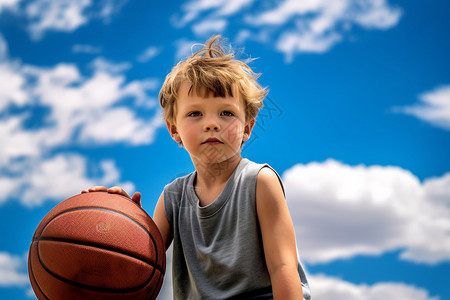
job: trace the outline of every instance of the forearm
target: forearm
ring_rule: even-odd
[[[302,290],[300,278],[297,270],[294,266],[280,266],[270,274],[274,299],[275,300],[294,300],[303,299],[303,295]]]

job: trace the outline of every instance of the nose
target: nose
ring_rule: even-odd
[[[216,118],[212,117],[210,117],[206,119],[204,125],[204,130],[207,131],[218,131],[220,130],[220,126],[219,123]]]

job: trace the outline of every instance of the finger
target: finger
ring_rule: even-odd
[[[126,191],[121,188],[117,186],[114,186],[114,187],[107,189],[108,194],[109,193],[112,193],[119,194],[131,199],[131,198],[126,192]]]
[[[141,204],[141,193],[139,192],[135,192],[132,197],[132,200],[138,204],[139,206],[143,206]]]
[[[107,188],[103,186],[95,186],[90,188],[89,187],[88,192],[101,191],[107,191]]]

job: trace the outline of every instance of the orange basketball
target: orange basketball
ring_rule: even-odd
[[[165,271],[165,247],[158,228],[146,212],[133,201],[120,195],[103,192],[92,192],[74,196],[55,206],[43,219],[35,232],[29,252],[28,271],[32,287],[38,299],[155,299],[161,288]]]

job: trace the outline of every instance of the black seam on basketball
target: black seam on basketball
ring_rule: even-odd
[[[160,289],[154,289],[150,299],[152,299],[156,298],[160,290],[162,285],[162,281],[164,277],[164,275],[158,278],[158,283],[155,285],[160,287],[158,288]]]
[[[41,237],[42,233],[47,226],[49,224],[56,218],[61,215],[74,211],[81,210],[89,210],[91,209],[96,210],[100,210],[112,212],[123,216],[127,218],[135,223],[145,231],[146,231],[149,236],[150,236],[152,240],[154,245],[156,245],[156,243],[153,237],[147,229],[141,224],[136,220],[129,216],[119,211],[113,209],[101,207],[78,207],[76,208],[72,208],[61,212],[56,215],[48,221],[41,231],[40,235]]]
[[[37,251],[39,260],[43,268],[52,276],[59,280],[76,287],[81,288],[92,291],[108,293],[113,293],[117,294],[122,293],[130,293],[138,291],[145,287],[152,280],[156,270],[160,272],[163,277],[164,273],[159,270],[161,269],[150,264],[153,268],[152,272],[144,283],[135,287],[129,288],[116,289],[112,288],[103,288],[84,284],[74,281],[68,279],[53,272],[43,263],[39,254],[39,245],[40,241],[53,241],[64,242],[89,246],[92,247],[98,247],[94,245],[87,245],[81,242],[77,241],[73,241],[61,239],[51,239],[44,238],[37,240],[38,246],[37,244],[38,249]],[[120,251],[112,250],[100,246],[101,249],[119,253],[122,254]],[[135,258],[137,258],[126,253],[124,255]],[[147,262],[137,257],[141,262],[147,263]]]
[[[31,275],[36,286],[44,297],[48,300],[50,300],[49,298],[44,292],[41,288],[39,284],[34,275],[33,269],[31,261],[31,250],[28,258],[29,262],[29,274]],[[33,245],[33,242],[32,245],[31,244],[30,248],[30,250]]]
[[[86,246],[117,253],[126,256],[136,259],[149,265],[156,269],[161,273],[164,274],[163,270],[159,265],[158,267],[157,261],[153,262],[142,257],[131,253],[126,252],[123,250],[118,249],[114,247],[111,247],[103,245],[99,243],[81,241],[69,239],[62,238],[44,237],[42,238],[37,239],[37,242],[42,241],[50,241],[66,243]]]
[[[80,283],[69,280],[60,276],[48,269],[46,265],[42,261],[39,251],[39,242],[42,240],[46,240],[53,239],[50,237],[41,238],[42,234],[47,226],[56,218],[66,213],[79,210],[90,210],[90,209],[107,211],[118,214],[127,218],[135,223],[140,227],[145,230],[148,235],[152,241],[155,249],[155,261],[158,262],[158,254],[156,242],[154,238],[150,232],[141,224],[137,221],[131,217],[119,211],[107,208],[101,207],[92,207],[89,206],[85,207],[79,207],[66,210],[59,213],[51,218],[42,229],[40,233],[39,232],[39,237],[33,238],[33,241],[37,241],[37,255],[40,262],[43,268],[50,274],[54,277],[64,282],[72,285],[77,287],[93,291],[115,293],[126,293],[138,291],[147,285],[151,281],[157,269],[163,277],[164,275],[164,270],[158,266],[154,266],[153,264],[146,261],[139,257],[137,258],[145,263],[147,263],[153,267],[153,270],[147,281],[141,285],[136,287],[125,289],[115,289],[103,288],[92,286],[85,285]],[[71,241],[81,245],[91,244],[97,247],[103,248],[106,250],[111,250],[120,253],[118,249],[104,247],[103,245],[97,245],[94,243],[75,241]],[[59,239],[62,242],[71,240],[65,239]],[[126,253],[127,256],[134,257],[133,255]]]

